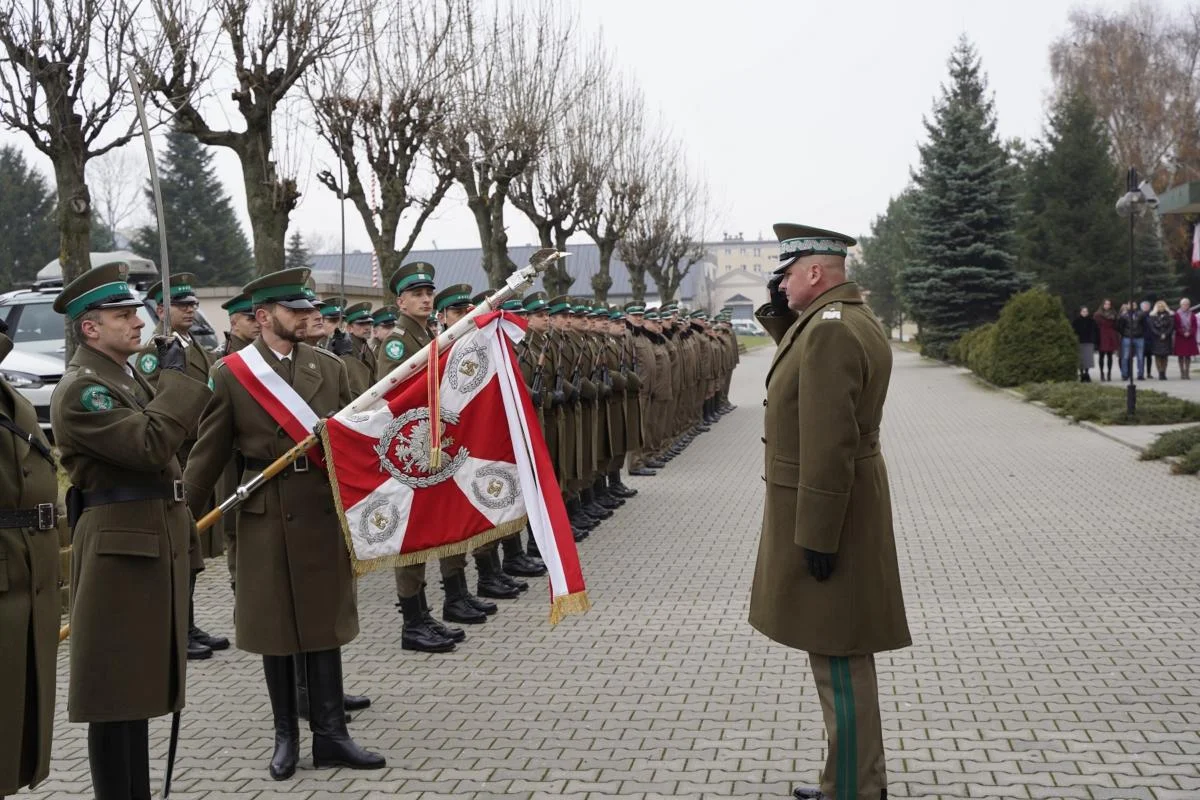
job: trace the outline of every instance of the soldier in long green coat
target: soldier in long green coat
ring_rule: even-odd
[[[797,798],[886,798],[886,779],[874,653],[910,646],[894,537],[888,479],[879,437],[892,360],[888,339],[854,283],[845,280],[845,254],[855,240],[841,234],[800,225],[780,224],[774,227],[781,242],[778,289],[772,288],[772,302],[758,311],[758,319],[779,345],[768,374],[765,419],[765,502],[760,544],[750,603],[750,624],[784,646],[807,651],[822,707],[828,739],[828,754],[819,789],[796,789]]]
[[[149,797],[148,719],[181,710],[185,699],[190,548],[196,529],[182,497],[182,476],[176,455],[210,396],[207,384],[186,375],[186,355],[179,339],[164,339],[156,355],[160,373],[156,392],[138,371],[130,370],[126,360],[139,350],[142,324],[135,311],[141,304],[125,282],[125,264],[115,263],[93,268],[66,286],[54,301],[54,310],[67,316],[78,345],[51,399],[51,421],[62,462],[84,509],[74,526],[68,715],[72,722],[89,722],[88,748],[94,794],[97,799]]]
[[[206,383],[216,358],[189,335],[199,303],[195,294],[196,276],[190,273],[179,273],[172,276],[169,304],[163,302],[163,288],[160,281],[147,288],[147,294],[155,303],[158,317],[162,321],[169,306],[172,335],[182,343],[186,356],[186,375]],[[198,574],[205,569],[204,559],[222,554],[225,539],[223,527],[214,526],[199,534],[191,552],[191,573],[189,595],[189,623],[188,658],[193,660],[210,658],[214,651],[229,649],[229,639],[224,636],[209,634],[195,623],[193,595]],[[155,348],[152,343],[138,355],[134,362],[137,369],[152,387],[158,387],[159,365]],[[199,420],[198,412],[191,423],[189,432],[180,449],[179,460],[181,468],[186,468],[187,459],[197,437],[196,430]]]
[[[354,579],[327,474],[305,455],[250,495],[238,510],[239,546],[235,600],[238,649],[262,655],[264,675],[275,727],[275,747],[268,771],[278,781],[295,774],[299,751],[297,687],[293,656],[305,659],[314,764],[369,769],[383,768],[385,759],[360,747],[346,732],[340,647],[356,639],[359,630]],[[294,403],[304,402],[319,419],[336,413],[352,401],[344,365],[336,356],[303,343],[313,306],[303,291],[310,270],[299,268],[268,274],[244,286],[261,327],[260,336],[241,354],[260,366],[263,375],[292,388]],[[253,392],[237,378],[226,359],[212,373],[213,396],[201,416],[198,439],[185,470],[186,498],[196,518],[207,512],[212,489],[235,447],[243,454],[243,483],[250,480],[296,444]]]
[[[357,397],[374,385],[377,365],[374,352],[369,347],[371,328],[371,309],[368,301],[349,305],[344,308],[344,320],[346,331],[349,335],[353,350],[352,355],[343,359],[346,364],[352,393]]]
[[[48,776],[53,728],[59,615],[60,609],[58,588],[60,533],[66,522],[59,513],[56,468],[46,437],[39,427],[35,408],[8,384],[0,372],[0,644],[0,764],[0,796],[13,794],[23,787],[36,785]],[[13,347],[4,322],[0,319],[0,363]]]
[[[242,292],[221,305],[228,313],[230,329],[225,336],[225,343],[220,353],[222,357],[238,351],[252,343],[259,333],[259,327],[249,297]],[[224,537],[224,546],[231,587],[236,588],[236,514],[231,514],[222,519],[220,523]],[[240,455],[235,452],[226,467],[217,485],[216,496],[218,503],[236,492],[242,470]]]

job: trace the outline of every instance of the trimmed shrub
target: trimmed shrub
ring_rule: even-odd
[[[1087,421],[1107,425],[1161,425],[1200,421],[1200,404],[1171,396],[1153,390],[1139,389],[1135,416],[1131,418],[1126,415],[1126,396],[1124,387],[1075,382],[1055,382],[1025,385],[1019,389],[1029,400],[1041,402],[1060,415],[1079,421]]]
[[[1183,456],[1200,445],[1200,425],[1160,434],[1151,445],[1142,452],[1141,460],[1156,460],[1169,457]]]
[[[995,326],[994,344],[989,373],[979,373],[998,386],[1015,386],[1026,383],[1074,381],[1078,379],[1078,341],[1064,313],[1060,299],[1038,287],[1015,295],[1006,303]]]

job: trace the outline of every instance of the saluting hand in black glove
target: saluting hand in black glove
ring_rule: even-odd
[[[174,336],[168,337],[156,336],[154,340],[157,352],[159,370],[173,370],[183,373],[186,368],[186,353],[182,341]]]
[[[804,548],[804,552],[810,574],[819,582],[823,582],[829,578],[833,572],[836,564],[836,553],[825,553]]]
[[[340,357],[353,354],[353,344],[350,340],[349,335],[344,331],[339,329],[332,334],[329,344],[329,348],[332,353]]]
[[[772,309],[776,315],[785,316],[791,313],[785,292],[779,287],[784,277],[783,275],[777,275],[770,280],[767,285],[770,299],[770,304]]]

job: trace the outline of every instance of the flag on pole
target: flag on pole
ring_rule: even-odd
[[[552,624],[571,613],[582,613],[590,607],[571,529],[536,415],[518,367],[512,345],[524,336],[524,322],[503,312],[490,312],[474,318],[475,326],[435,359],[423,374],[414,374],[362,410],[342,412],[328,420],[322,431],[331,481],[355,571],[361,575],[379,568],[418,563],[471,550],[524,529],[527,520],[549,574]],[[430,374],[437,376],[436,409],[430,408]]]

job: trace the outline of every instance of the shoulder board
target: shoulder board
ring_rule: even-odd
[[[333,359],[338,362],[341,363],[342,358],[323,348],[314,347],[313,350],[328,358]]]
[[[820,318],[822,320],[831,320],[829,319],[841,320],[842,316],[842,304],[838,301],[827,306],[821,311]]]

